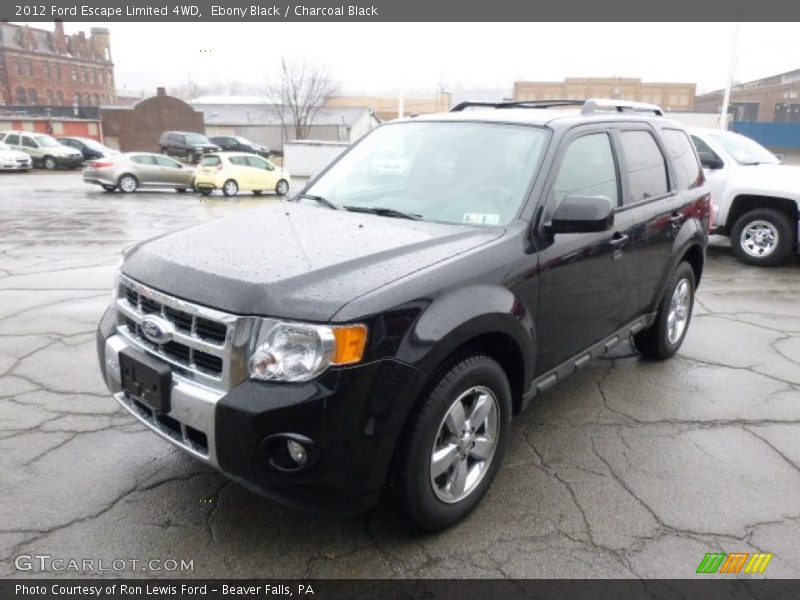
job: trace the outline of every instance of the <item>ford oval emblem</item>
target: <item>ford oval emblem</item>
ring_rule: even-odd
[[[144,337],[151,342],[158,345],[166,343],[171,339],[174,329],[171,323],[160,317],[151,315],[146,317],[141,321],[140,326],[141,331]]]

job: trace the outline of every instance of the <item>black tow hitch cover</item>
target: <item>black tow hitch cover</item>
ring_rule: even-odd
[[[164,414],[170,412],[171,370],[168,365],[145,354],[129,348],[121,350],[119,356],[121,375],[121,386],[124,392],[133,399],[148,407],[158,414]]]

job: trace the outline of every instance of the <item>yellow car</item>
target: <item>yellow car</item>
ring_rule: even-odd
[[[277,195],[282,196],[288,192],[290,185],[290,176],[286,170],[255,154],[232,152],[218,152],[205,155],[199,163],[194,180],[194,187],[204,195],[208,195],[216,189],[221,189],[225,196],[234,196],[241,190],[251,191],[258,195],[265,191],[274,191]]]

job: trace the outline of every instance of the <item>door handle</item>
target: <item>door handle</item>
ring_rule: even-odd
[[[686,217],[680,213],[674,212],[669,220],[670,224],[674,227],[678,227],[685,221]]]
[[[623,234],[615,233],[613,237],[609,241],[610,245],[616,248],[620,248],[626,244],[629,239],[629,235]]]

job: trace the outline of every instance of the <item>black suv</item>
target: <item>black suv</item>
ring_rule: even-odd
[[[224,151],[231,151],[253,153],[261,156],[265,158],[269,158],[271,153],[267,146],[253,142],[241,136],[216,136],[210,138],[211,143],[218,145]]]
[[[241,483],[281,502],[334,511],[358,511],[372,506],[385,491],[393,506],[419,527],[435,530],[460,520],[477,504],[495,477],[508,444],[511,422],[538,394],[631,337],[644,359],[667,359],[679,349],[690,322],[695,290],[702,274],[710,213],[709,194],[696,153],[683,127],[649,105],[588,101],[576,110],[563,101],[458,106],[448,113],[386,123],[361,139],[292,199],[142,243],[128,251],[117,277],[114,300],[98,327],[98,351],[106,382],[119,403],[158,434]]]
[[[161,153],[168,156],[181,156],[186,158],[188,162],[193,163],[197,162],[202,155],[206,153],[219,151],[220,147],[208,140],[204,135],[192,132],[168,131],[160,135],[159,144]]]

